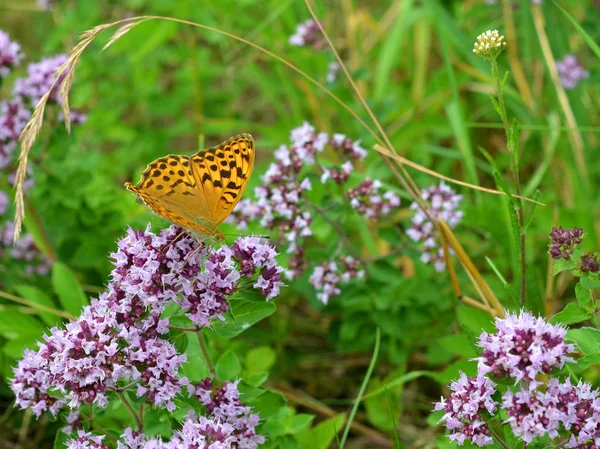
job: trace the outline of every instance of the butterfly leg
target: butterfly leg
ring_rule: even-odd
[[[176,242],[181,237],[188,232],[185,229],[178,234],[176,235],[174,239],[169,242],[162,250],[162,252],[166,252],[170,246]]]

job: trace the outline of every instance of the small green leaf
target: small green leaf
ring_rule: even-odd
[[[590,327],[584,327],[577,329],[569,330],[567,333],[567,338],[575,342],[580,349],[586,356],[589,355],[600,353],[600,331]]]
[[[64,449],[66,446],[67,441],[71,440],[72,438],[71,436],[66,434],[66,433],[60,431],[56,431],[55,438],[53,448],[56,449]]]
[[[556,314],[550,318],[549,322],[553,324],[561,323],[567,325],[578,323],[585,321],[591,318],[592,314],[588,312],[577,304],[575,303],[569,303],[562,311]]]
[[[29,285],[16,285],[14,288],[18,295],[29,301],[52,309],[56,309],[56,306],[53,302],[48,294],[36,287]],[[47,326],[51,327],[55,326],[60,319],[57,315],[37,309],[36,310],[38,315]]]
[[[187,332],[187,340],[188,340],[185,351],[187,358],[187,362],[183,364],[181,369],[183,374],[192,381],[199,381],[206,378],[210,375],[209,369],[206,364],[205,359],[200,347],[197,337],[193,333]]]
[[[592,304],[593,298],[591,290],[583,286],[581,282],[575,286],[576,299],[579,305],[586,310],[589,309]]]
[[[226,321],[222,322],[217,322],[213,324],[213,330],[219,335],[225,338],[232,338],[240,334],[257,322],[273,314],[276,309],[275,304],[271,302],[261,301],[262,302],[241,300],[233,300],[231,310],[225,314]]]
[[[457,317],[460,325],[464,330],[475,338],[476,338],[480,335],[482,331],[493,332],[494,328],[493,320],[488,313],[461,304],[457,309]]]
[[[65,310],[75,316],[79,316],[83,307],[89,304],[89,301],[76,277],[69,267],[60,262],[56,262],[53,266],[52,273],[52,282],[54,290],[58,297],[61,304]]]
[[[568,259],[559,258],[553,261],[553,266],[552,275],[555,276],[561,272],[567,270],[572,270],[576,268],[578,262],[572,257]]]
[[[584,287],[591,290],[596,289],[600,289],[600,280],[599,278],[595,278],[591,276],[587,276],[589,277],[585,277],[581,278],[579,283]]]
[[[330,447],[339,431],[343,427],[346,417],[345,413],[322,422],[315,426],[309,429],[308,428],[296,435],[302,449],[327,449]]]
[[[258,387],[263,384],[267,380],[269,376],[269,372],[267,371],[262,371],[260,372],[256,372],[248,375],[244,377],[245,381],[250,385],[256,387]]]
[[[10,340],[29,335],[37,336],[41,336],[46,330],[39,320],[31,316],[24,314],[15,308],[7,307],[0,313],[0,335]]]
[[[223,381],[230,380],[235,380],[240,373],[241,369],[240,361],[235,352],[231,351],[227,351],[221,356],[217,362],[216,367],[216,373],[218,378]]]
[[[247,372],[250,373],[265,371],[269,371],[275,362],[276,358],[276,353],[270,346],[262,346],[250,350],[246,355],[246,361],[245,363]]]

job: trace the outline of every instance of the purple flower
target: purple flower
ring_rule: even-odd
[[[282,268],[278,266],[275,257],[277,254],[274,248],[262,242],[260,238],[254,237],[244,237],[238,239],[231,247],[234,256],[240,265],[242,275],[250,278],[254,276],[256,272],[260,273],[256,282],[253,287],[261,290],[261,294],[268,300],[273,298],[279,295],[280,287],[283,285],[281,279]]]
[[[350,256],[343,256],[339,262],[331,261],[325,262],[320,266],[316,266],[309,279],[309,281],[317,291],[317,298],[326,305],[330,297],[339,295],[341,292],[339,285],[348,283],[351,279],[362,279],[364,276],[364,271],[358,269],[360,265],[359,261]]]
[[[3,228],[0,229],[0,255],[9,255],[12,259],[26,262],[25,272],[29,275],[36,274],[42,276],[47,275],[51,267],[51,262],[44,254],[40,253],[35,245],[32,235],[28,233],[22,234],[18,241],[13,244],[14,228],[14,222],[10,221],[6,221]]]
[[[305,46],[311,46],[316,50],[322,50],[326,47],[327,43],[323,37],[321,32],[316,22],[312,19],[309,19],[297,25],[295,33],[289,39],[289,44],[300,47]]]
[[[557,406],[557,398],[549,392],[544,392],[521,387],[518,392],[507,391],[503,396],[502,408],[506,410],[509,417],[505,422],[509,423],[515,435],[521,437],[525,442],[530,443],[532,439],[540,436],[547,435],[552,438],[557,437],[561,422],[562,415]]]
[[[63,64],[68,60],[68,56],[64,54],[60,54],[43,59],[39,62],[29,64],[27,78],[16,79],[14,90],[14,95],[28,101],[31,106],[35,106],[46,92],[51,88],[55,79],[55,73],[59,68]],[[59,81],[52,91],[49,98],[50,101],[59,102],[58,91]],[[66,73],[61,76],[66,76]]]
[[[478,346],[483,348],[482,356],[478,358],[478,373],[483,374],[490,373],[497,377],[511,377],[518,381],[524,380],[530,384],[530,389],[537,387],[536,376],[541,373],[547,374],[556,368],[562,368],[566,362],[573,361],[568,355],[574,350],[574,346],[565,342],[566,329],[562,326],[549,324],[541,317],[534,317],[531,313],[522,311],[519,315],[507,314],[506,318],[496,318],[496,327],[498,331],[494,334],[482,333],[479,338]]]
[[[23,57],[20,46],[17,42],[11,41],[8,35],[0,29],[0,79],[9,75],[12,68],[18,65]]]
[[[256,434],[255,428],[259,423],[259,416],[252,413],[251,407],[246,406],[241,402],[238,387],[238,381],[233,383],[228,381],[219,385],[214,383],[211,379],[208,378],[201,381],[196,385],[189,384],[188,388],[189,392],[197,398],[200,402],[206,406],[206,410],[210,417],[218,422],[229,424],[233,427],[231,434],[240,448],[253,448],[264,442],[264,437]]]
[[[552,231],[549,235],[551,242],[549,246],[549,252],[554,259],[568,259],[575,249],[576,246],[581,244],[584,236],[583,228],[565,229],[561,227],[557,228],[553,227]]]
[[[571,54],[567,54],[563,59],[556,62],[556,67],[558,71],[562,85],[567,89],[574,89],[580,80],[589,78],[589,72],[580,65],[575,55]]]
[[[422,250],[421,261],[428,264],[433,264],[438,272],[444,271],[446,267],[443,249],[438,246],[438,231],[434,224],[420,208],[417,202],[412,202],[410,208],[416,211],[411,224],[411,228],[407,230],[407,234],[410,239],[421,244]],[[462,220],[463,212],[457,210],[462,200],[462,195],[458,195],[448,186],[442,181],[439,186],[432,186],[422,191],[422,198],[430,203],[431,211],[431,215],[436,219],[443,219],[452,230]]]
[[[12,161],[12,154],[16,148],[18,139],[21,133],[30,117],[30,113],[19,98],[13,100],[0,102],[0,169],[8,167]]]
[[[38,352],[26,349],[23,357],[14,369],[14,377],[12,381],[11,387],[16,397],[16,405],[23,409],[27,408],[31,409],[34,415],[38,417],[43,413],[48,412],[55,416],[66,405],[66,401],[57,397],[50,392],[54,385],[52,383],[51,374],[48,368],[48,359]]]
[[[592,253],[589,253],[581,257],[581,265],[580,269],[584,272],[596,273],[600,271],[600,265],[598,262],[598,256]]]
[[[98,436],[86,431],[82,430],[78,430],[78,437],[74,439],[70,440],[66,443],[66,449],[109,449],[111,448],[107,445],[102,444],[102,440],[106,437],[102,436]]]
[[[498,403],[492,398],[496,391],[494,382],[482,375],[470,378],[461,372],[459,380],[450,384],[451,396],[447,399],[442,398],[440,402],[435,404],[435,410],[444,410],[445,414],[440,420],[450,431],[449,439],[462,446],[467,439],[481,448],[493,442],[490,436],[490,431],[485,420],[486,415],[495,415]]]
[[[382,196],[378,191],[383,186],[379,180],[371,180],[367,179],[354,189],[349,189],[347,193],[351,206],[360,214],[370,219],[376,220],[385,215],[389,215],[395,207],[400,206],[400,197],[392,191],[385,192]]]
[[[7,212],[9,205],[9,198],[8,194],[4,191],[0,191],[0,216],[5,214]]]

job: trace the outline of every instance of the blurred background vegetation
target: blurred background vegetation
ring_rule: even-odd
[[[553,313],[574,297],[570,275],[550,277],[546,238],[553,225],[582,227],[587,233],[586,250],[597,250],[600,233],[598,210],[600,178],[599,60],[582,36],[551,0],[536,8],[529,0],[503,1],[492,5],[482,0],[315,1],[316,10],[361,91],[402,156],[445,175],[495,189],[492,167],[478,148],[488,151],[510,184],[509,163],[503,129],[488,95],[495,93],[488,65],[471,53],[478,34],[496,28],[507,37],[508,50],[500,59],[501,71],[510,70],[506,92],[508,114],[521,122],[521,174],[524,196],[533,196],[538,188],[544,206],[537,209],[527,237],[528,307],[540,313]],[[359,123],[323,92],[280,63],[250,47],[225,36],[174,23],[151,21],[136,27],[106,51],[100,51],[110,34],[103,35],[83,54],[71,96],[73,105],[87,113],[89,119],[69,136],[50,114],[31,160],[36,185],[28,196],[30,228],[42,228],[57,260],[68,266],[89,297],[101,293],[111,266],[107,257],[126,228],[142,229],[148,221],[165,226],[165,222],[140,206],[122,186],[125,181],[136,180],[148,162],[167,153],[190,153],[241,132],[252,132],[257,142],[257,161],[251,186],[257,185],[276,148],[288,140],[290,130],[309,120],[319,131],[344,133],[370,149],[375,142]],[[419,262],[416,248],[396,251],[411,214],[409,196],[403,195],[403,209],[384,225],[371,226],[368,245],[363,232],[356,235],[356,244],[377,259],[368,270],[368,285],[350,287],[325,309],[302,278],[280,296],[277,312],[234,342],[218,343],[244,354],[259,349],[254,357],[269,359],[270,387],[282,391],[291,405],[322,420],[348,409],[369,363],[377,325],[382,329],[382,359],[368,389],[399,379],[390,393],[397,427],[408,447],[450,447],[427,419],[446,382],[457,377],[458,370],[472,371],[473,339],[487,318],[458,302],[448,277]],[[163,15],[196,22],[241,36],[280,55],[323,83],[369,124],[368,118],[342,73],[328,82],[328,65],[335,60],[330,50],[290,46],[289,37],[310,16],[302,0],[49,0],[46,5],[30,0],[0,0],[0,28],[21,44],[27,63],[74,48],[80,33],[99,24],[139,15]],[[510,220],[502,198],[462,188],[465,217],[456,234],[500,299],[507,295],[502,282],[486,262],[487,256],[510,283],[515,280],[516,255],[511,242]],[[11,408],[12,397],[7,380],[24,347],[33,347],[50,323],[36,318],[31,310],[6,300],[0,303],[1,380],[0,385],[0,432],[23,432],[22,447],[52,447],[54,423],[38,422]],[[391,447],[393,424],[384,395],[365,400],[350,447]],[[7,260],[0,273],[2,291],[25,296],[25,283],[55,302],[55,286],[49,276],[30,278]],[[595,42],[600,42],[600,9],[595,1],[581,0],[561,3]],[[571,52],[591,74],[574,89],[565,90],[550,77],[556,62]],[[372,150],[361,169],[365,175],[396,184],[381,158]],[[418,186],[427,188],[438,180],[411,169]],[[10,97],[11,77],[3,83],[0,98]],[[458,273],[464,289],[471,294],[467,275]],[[10,77],[24,76],[25,63]],[[436,374],[420,378],[421,369]],[[594,382],[598,372],[585,373]]]

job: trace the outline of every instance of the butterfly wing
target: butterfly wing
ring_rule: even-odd
[[[200,219],[209,215],[207,203],[201,188],[195,178],[191,165],[190,157],[185,156],[169,155],[160,158],[150,163],[141,175],[141,180],[135,185],[126,182],[125,187],[138,195],[139,199],[155,213],[178,225],[210,235],[216,225]]]
[[[222,221],[228,216],[239,201],[247,186],[254,162],[254,140],[250,134],[240,134],[212,148],[196,153],[190,157],[174,155],[164,156],[150,163],[142,174],[141,179],[136,185],[126,182],[125,187],[138,195],[139,199],[155,213],[178,225],[210,235]]]
[[[214,147],[197,153],[190,157],[192,171],[201,191],[201,195],[206,203],[207,213],[206,218],[217,227],[233,210],[241,198],[247,186],[254,164],[255,150],[253,137],[249,134],[240,134]]]

